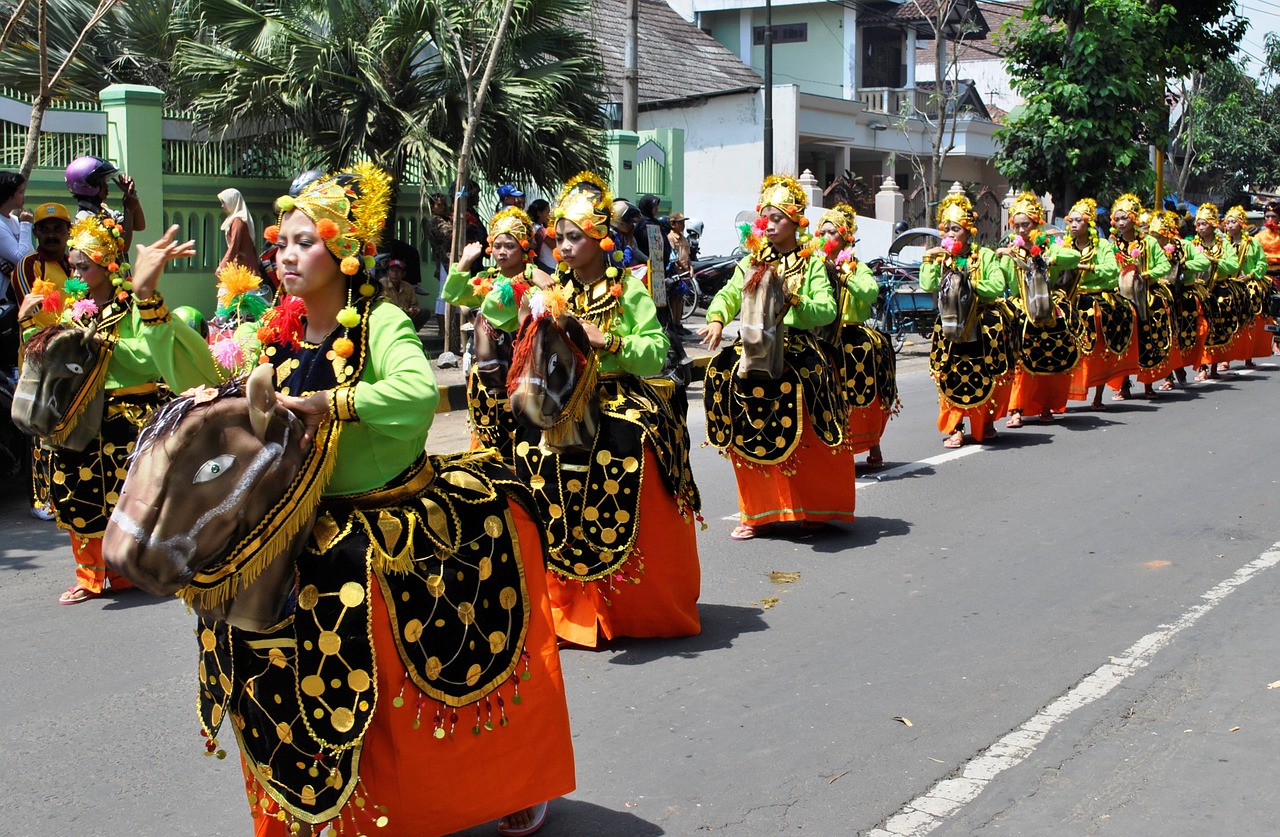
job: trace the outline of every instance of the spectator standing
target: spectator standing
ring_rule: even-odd
[[[666,236],[671,259],[672,274],[676,276],[691,273],[692,260],[691,251],[691,243],[685,232],[686,219],[682,212],[676,211],[667,218],[669,229]],[[682,336],[692,333],[682,325],[684,302],[684,295],[676,293],[668,296],[668,304],[672,324]]]
[[[226,241],[226,250],[217,268],[217,272],[221,272],[223,268],[232,263],[239,264],[256,273],[260,270],[254,223],[247,209],[243,196],[237,189],[229,188],[218,193],[217,197],[226,216],[221,225]]]
[[[386,298],[398,306],[410,317],[416,329],[420,329],[425,323],[427,318],[420,308],[414,286],[406,280],[406,270],[404,262],[393,257],[388,264],[385,276],[380,279]]]
[[[668,307],[668,299],[666,277],[666,269],[671,260],[671,247],[667,237],[670,231],[670,227],[666,220],[656,216],[660,201],[656,195],[648,194],[640,198],[639,209],[643,217],[637,226],[636,237],[641,241],[649,256],[651,292],[658,309],[660,321],[669,322],[670,311]]]
[[[133,232],[146,230],[146,222],[133,179],[121,173],[114,181],[122,193],[123,211],[119,212],[110,209],[105,203],[109,193],[109,176],[120,171],[111,161],[93,156],[81,156],[72,161],[65,170],[65,178],[68,188],[77,201],[77,210],[73,219],[79,221],[85,217],[107,214],[122,226],[124,238],[123,252],[127,254],[130,250]]]
[[[32,226],[33,214],[23,208],[26,195],[26,179],[22,174],[11,172],[0,172],[0,250],[0,300],[11,298],[9,290],[11,276],[15,268],[24,257],[33,252],[35,248],[32,242]],[[13,302],[19,302],[21,298],[15,298]]]
[[[438,291],[435,304],[435,313],[440,332],[444,334],[444,318],[446,303],[442,292],[448,272],[453,233],[453,225],[449,203],[443,194],[437,193],[430,197],[430,216],[426,222],[426,233],[434,264],[434,271]]]
[[[499,211],[507,207],[513,206],[523,210],[525,207],[525,193],[513,184],[505,184],[498,187],[498,193],[499,200],[498,209]]]
[[[554,239],[549,238],[547,234],[550,218],[550,203],[543,199],[538,199],[529,204],[529,215],[534,224],[533,248],[536,254],[536,262],[538,266],[548,273],[554,272],[557,264],[554,253]]]

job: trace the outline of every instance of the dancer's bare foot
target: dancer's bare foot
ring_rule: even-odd
[[[523,837],[536,833],[546,821],[547,803],[543,802],[536,805],[508,815],[500,820],[498,826],[498,834],[504,837]]]

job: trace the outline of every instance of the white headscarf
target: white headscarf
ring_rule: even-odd
[[[233,220],[238,218],[246,223],[252,241],[256,241],[256,236],[254,222],[249,214],[242,195],[237,189],[229,188],[218,193],[218,198],[222,207],[229,213],[220,226],[224,233],[228,232]]]

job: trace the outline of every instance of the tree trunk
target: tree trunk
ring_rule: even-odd
[[[467,201],[465,189],[469,178],[470,160],[474,146],[477,127],[486,102],[488,89],[514,8],[514,0],[505,0],[499,25],[492,41],[483,74],[469,104],[468,116],[458,160],[455,184],[453,223],[454,227],[450,258],[451,263],[457,261],[465,243]],[[456,353],[461,351],[459,310],[456,306],[448,305],[446,311],[445,350]]]

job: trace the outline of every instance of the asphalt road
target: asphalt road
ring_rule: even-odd
[[[694,465],[704,498],[702,636],[678,641],[624,641],[600,652],[563,653],[577,755],[579,791],[552,804],[548,837],[723,835],[1262,835],[1278,831],[1273,758],[1280,746],[1280,666],[1274,639],[1280,626],[1280,490],[1275,421],[1280,363],[1172,394],[1157,403],[1125,402],[1100,415],[1073,411],[1050,428],[1032,422],[984,447],[944,452],[936,426],[936,393],[918,358],[902,364],[903,413],[889,425],[879,477],[860,475],[857,524],[809,536],[794,530],[740,544],[727,539],[736,505],[731,468],[712,448],[695,449]],[[180,604],[129,593],[67,608],[53,603],[70,581],[72,563],[65,535],[26,516],[21,487],[12,486],[0,511],[0,753],[6,803],[0,835],[245,835],[250,830],[238,763],[202,757],[195,712],[193,623]],[[443,452],[466,444],[461,415],[438,415],[430,446]],[[700,407],[690,415],[695,441],[705,438]],[[495,833],[486,825],[464,833],[469,837]]]

